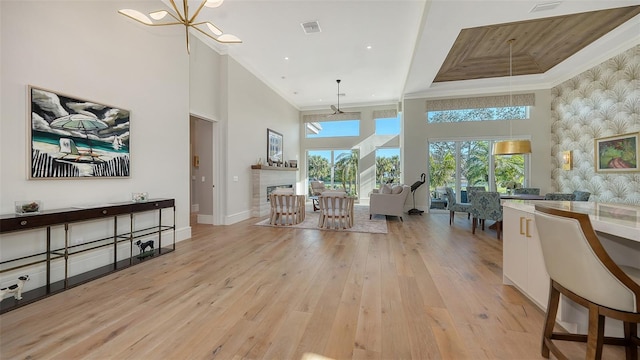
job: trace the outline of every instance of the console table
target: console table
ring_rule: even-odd
[[[32,268],[44,265],[46,280],[43,286],[22,293],[22,300],[15,300],[13,296],[6,298],[0,302],[0,314],[78,285],[139,263],[150,257],[165,254],[175,250],[175,199],[152,199],[144,202],[133,202],[115,203],[96,206],[78,207],[43,211],[37,214],[23,215],[10,214],[0,215],[0,234],[4,234],[32,230],[45,230],[46,236],[43,240],[46,245],[46,251],[36,251],[23,256],[8,258],[0,257],[0,273]],[[94,239],[89,239],[76,244],[70,244],[70,228],[73,224],[101,220],[113,220],[113,232],[110,236]],[[70,277],[69,267],[75,255],[112,247],[113,258],[109,265],[99,267]],[[146,212],[157,212],[157,224],[140,228],[134,228],[134,215]],[[153,245],[155,250],[134,255],[134,240],[156,239],[158,243]],[[64,261],[64,275],[62,279],[52,280],[51,263],[57,261]],[[52,228],[64,228],[64,246],[59,246],[52,242]],[[173,207],[172,224],[163,224],[163,209],[169,210]],[[163,244],[162,235],[166,232],[173,232],[173,241]],[[118,257],[119,244],[128,247],[128,255]],[[118,218],[128,219],[129,226],[118,227]],[[32,249],[38,248],[37,244],[26,243],[24,247]],[[60,243],[63,239],[54,239]]]

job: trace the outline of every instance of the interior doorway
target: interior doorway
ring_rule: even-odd
[[[217,192],[216,185],[217,162],[215,160],[215,152],[214,139],[217,137],[215,131],[217,123],[214,121],[190,115],[190,201],[191,213],[190,222],[193,224],[217,224],[216,217],[218,213],[216,197]]]

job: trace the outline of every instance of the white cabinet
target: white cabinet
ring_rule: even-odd
[[[546,309],[549,291],[549,277],[546,270],[533,214],[504,206],[504,212],[503,259],[503,283],[515,286],[541,308]]]
[[[527,252],[526,238],[520,234],[521,230],[521,226],[520,217],[523,212],[511,209],[505,207],[503,215],[503,283],[517,286],[521,291],[525,292],[527,287],[527,268],[526,264]]]

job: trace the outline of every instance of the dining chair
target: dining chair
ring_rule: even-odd
[[[603,344],[621,345],[625,347],[626,359],[638,359],[638,349],[640,342],[638,335],[638,323],[640,323],[640,268],[616,264],[606,251],[593,228],[588,215],[536,205],[534,215],[545,266],[550,279],[550,291],[543,332],[541,355],[548,359],[550,352],[558,359],[567,359],[553,340],[580,342],[586,342],[586,359],[601,359]],[[588,335],[553,332],[561,294],[578,304],[588,309]],[[605,317],[616,319],[623,322],[624,338],[604,337]]]
[[[448,187],[445,187],[445,194],[447,198],[447,208],[450,213],[450,217],[449,222],[451,226],[454,220],[455,212],[466,212],[470,217],[470,211],[471,203],[457,203],[455,195],[452,188]]]
[[[575,201],[575,195],[572,193],[546,193],[544,199],[545,200],[566,201]]]
[[[536,195],[540,195],[540,188],[520,188],[518,189],[513,189],[513,194],[519,194]]]
[[[502,206],[500,200],[500,193],[494,192],[479,191],[473,194],[470,209],[472,218],[472,234],[475,234],[475,230],[477,226],[481,225],[483,231],[484,230],[485,224],[485,220],[492,220],[496,221],[496,226],[497,238],[500,239],[502,230],[503,212]]]
[[[575,195],[575,200],[573,201],[588,201],[591,194],[590,192],[575,190],[573,193],[574,197]]]

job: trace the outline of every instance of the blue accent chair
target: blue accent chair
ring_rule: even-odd
[[[480,191],[473,194],[471,206],[471,215],[473,216],[472,225],[472,234],[475,234],[475,230],[478,225],[481,225],[483,230],[485,226],[485,220],[491,220],[496,221],[497,238],[500,239],[501,235],[503,218],[503,211],[500,199],[500,193],[496,192],[492,192]]]
[[[572,193],[546,193],[545,196],[544,200],[567,201],[575,201],[575,195]]]
[[[469,203],[457,203],[456,200],[455,194],[450,186],[445,188],[447,200],[447,208],[450,212],[450,225],[452,225],[456,211],[461,212],[467,212],[469,215],[471,204]]]
[[[576,190],[576,191],[572,192],[575,197],[575,201],[588,201],[591,194],[590,192]]]
[[[536,195],[540,195],[540,188],[522,188],[518,189],[514,189],[513,192],[515,194],[519,194]]]

